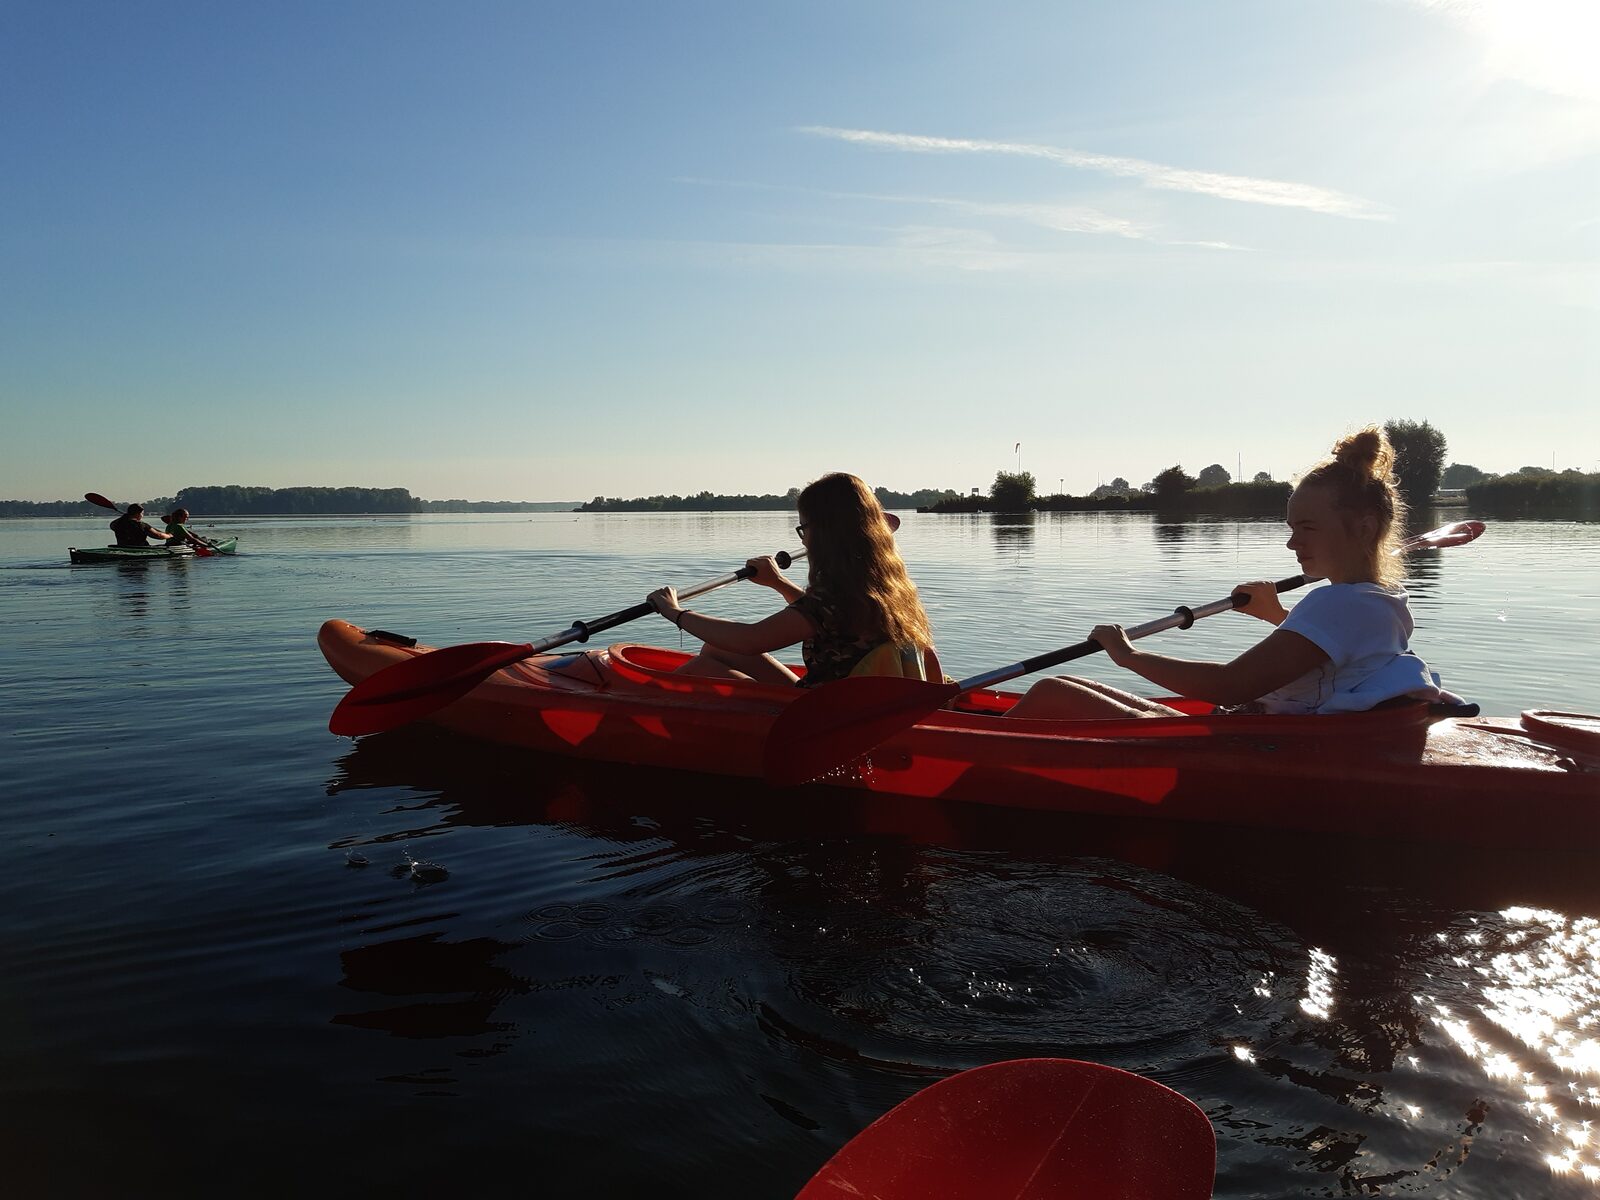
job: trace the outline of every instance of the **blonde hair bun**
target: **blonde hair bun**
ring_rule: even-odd
[[[1368,426],[1340,439],[1334,446],[1333,459],[1359,476],[1388,482],[1393,477],[1394,451],[1385,432],[1377,426]]]

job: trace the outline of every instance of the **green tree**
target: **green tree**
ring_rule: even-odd
[[[1453,463],[1445,468],[1439,486],[1446,489],[1462,489],[1484,481],[1490,477],[1487,473],[1472,465]]]
[[[1196,482],[1198,487],[1205,488],[1212,488],[1226,485],[1231,482],[1231,476],[1221,464],[1212,464],[1203,469],[1200,473]]]
[[[1258,471],[1254,477],[1253,482],[1257,484],[1271,483],[1273,480],[1269,472],[1263,471]]]
[[[1176,503],[1196,486],[1197,480],[1183,471],[1181,465],[1174,465],[1159,473],[1142,489],[1154,496],[1160,505],[1171,505]]]
[[[1425,506],[1439,486],[1443,472],[1447,441],[1443,434],[1426,421],[1390,420],[1384,427],[1395,453],[1395,473],[1401,493],[1409,506]]]
[[[1101,499],[1109,497],[1127,497],[1136,491],[1125,478],[1115,477],[1110,483],[1100,485],[1090,493],[1090,498]]]
[[[1000,471],[996,476],[991,492],[991,503],[1000,512],[1021,512],[1030,510],[1035,494],[1036,480],[1031,472],[1012,473]]]

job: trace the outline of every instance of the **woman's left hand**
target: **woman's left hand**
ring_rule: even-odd
[[[788,581],[778,567],[774,558],[768,555],[747,559],[746,566],[752,573],[748,580],[755,584],[775,589],[779,588]]]
[[[1095,625],[1088,638],[1100,644],[1112,662],[1119,666],[1125,666],[1135,652],[1122,626],[1118,624]]]

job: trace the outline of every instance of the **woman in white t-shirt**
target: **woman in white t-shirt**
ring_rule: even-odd
[[[1119,625],[1099,625],[1090,633],[1114,663],[1177,695],[1209,701],[1229,711],[1302,714],[1362,711],[1401,695],[1433,700],[1442,694],[1424,662],[1407,649],[1413,626],[1401,580],[1401,561],[1392,554],[1404,508],[1393,478],[1393,450],[1381,428],[1369,427],[1340,440],[1332,456],[1301,478],[1288,502],[1289,547],[1306,575],[1328,579],[1286,612],[1271,582],[1255,581],[1235,589],[1249,598],[1239,610],[1278,628],[1230,663],[1187,661],[1134,648]],[[1175,708],[1090,680],[1062,677],[1041,680],[1008,713],[1016,717],[1055,719],[1177,715]]]

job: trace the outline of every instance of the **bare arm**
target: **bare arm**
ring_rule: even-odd
[[[817,632],[810,619],[794,608],[787,608],[753,624],[718,618],[683,608],[673,587],[664,587],[650,594],[646,599],[657,611],[684,631],[722,649],[744,654],[762,654],[811,638]]]
[[[1304,636],[1280,628],[1229,663],[1197,662],[1141,651],[1131,646],[1120,626],[1098,626],[1089,636],[1106,647],[1112,661],[1172,693],[1218,704],[1235,704],[1253,700],[1287,684],[1328,661],[1328,655]]]
[[[777,650],[812,637],[815,631],[809,619],[795,610],[787,608],[759,622],[749,624],[713,617],[690,610],[683,611],[679,624],[684,631],[722,649],[745,654],[761,654]]]

